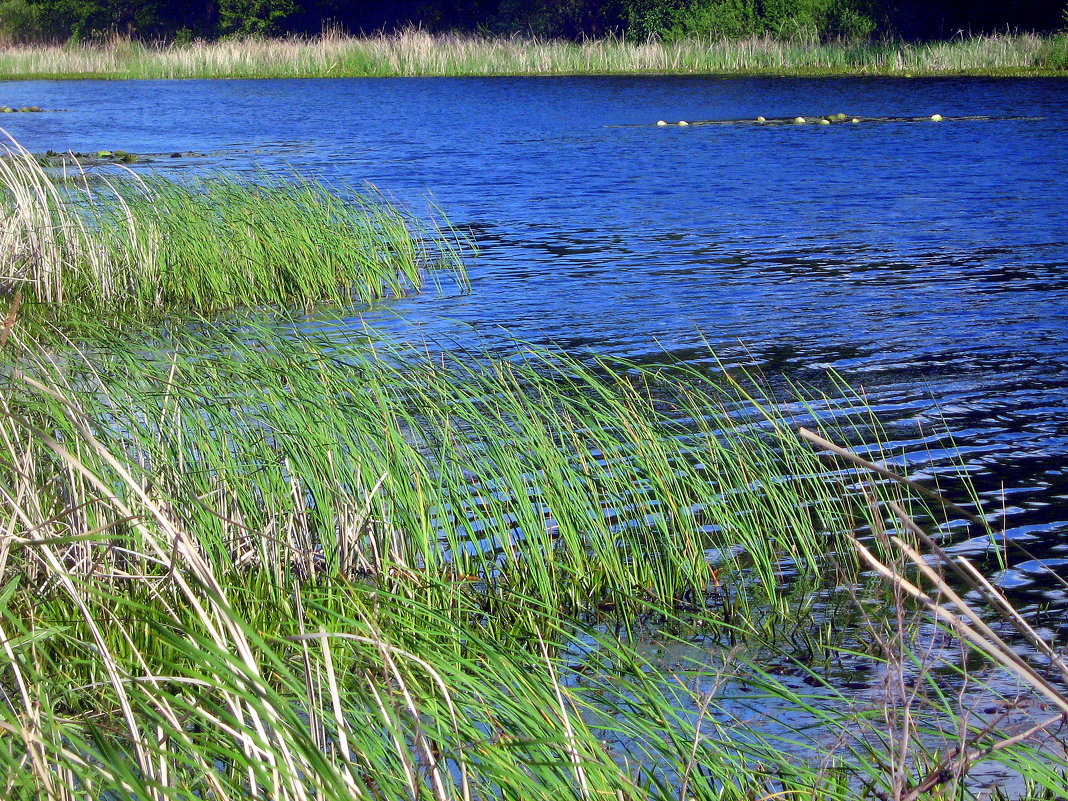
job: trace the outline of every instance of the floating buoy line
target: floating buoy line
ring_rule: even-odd
[[[721,125],[757,125],[764,126],[787,125],[817,125],[879,123],[914,123],[952,121],[1032,120],[1040,120],[1040,117],[975,115],[957,116],[950,117],[937,113],[927,116],[855,116],[841,113],[822,116],[771,117],[759,116],[754,118],[719,120],[688,120],[669,121],[661,119],[654,124],[658,127],[691,127]],[[613,125],[607,127],[646,127],[642,125]]]

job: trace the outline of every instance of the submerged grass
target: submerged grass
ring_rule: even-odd
[[[1007,34],[956,38],[948,42],[915,43],[895,42],[872,43],[787,41],[764,37],[739,40],[630,41],[620,38],[590,40],[581,43],[431,34],[418,29],[387,35],[354,38],[330,32],[312,39],[228,40],[156,46],[118,39],[101,45],[11,46],[0,50],[0,76],[12,78],[79,77],[150,78],[236,78],[497,75],[566,75],[652,73],[904,75],[979,74],[1007,75],[1063,74],[1068,68],[1068,35]]]
[[[11,140],[0,157],[0,294],[23,293],[25,320],[58,323],[71,316],[143,319],[169,310],[203,315],[234,308],[271,305],[294,309],[321,302],[345,303],[402,295],[421,286],[429,271],[446,270],[464,280],[458,244],[440,231],[420,223],[371,190],[341,198],[317,182],[305,179],[255,181],[223,173],[181,181],[137,175],[127,170],[108,173],[73,170],[61,175],[39,165],[34,156]]]

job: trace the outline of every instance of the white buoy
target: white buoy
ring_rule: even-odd
[[[679,126],[688,126],[689,124],[688,122],[684,120],[680,120],[678,123]]]
[[[794,119],[794,123],[797,124],[806,124],[806,120],[803,116],[799,116]]]
[[[850,122],[855,124],[860,122],[860,120],[859,119],[854,117]]]
[[[933,121],[942,121],[943,119],[942,115],[937,113],[936,113],[932,115],[930,119]]]
[[[662,120],[658,120],[656,124],[658,126],[665,126],[669,124],[666,121]]]
[[[821,118],[819,122],[820,125],[830,125],[831,121],[825,118]]]
[[[755,119],[758,123],[762,123],[766,122],[766,118],[763,116],[759,116]]]

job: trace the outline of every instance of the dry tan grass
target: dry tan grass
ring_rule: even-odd
[[[136,235],[132,216],[122,213],[115,221],[126,230],[109,230],[107,237],[94,236],[88,216],[79,211],[92,208],[95,196],[107,196],[117,204],[116,208],[128,211],[122,197],[104,180],[96,189],[66,189],[44,170],[30,153],[9,137],[7,143],[0,143],[0,234],[0,293],[6,294],[25,289],[41,302],[60,303],[64,302],[64,275],[69,280],[69,273],[87,273],[105,296],[110,296],[116,288],[116,273],[132,263],[151,257],[152,243]],[[115,250],[108,245],[120,241],[127,244]]]
[[[289,77],[590,74],[678,72],[737,74],[755,73],[928,74],[991,72],[1062,72],[1068,69],[1068,45],[1060,39],[1027,34],[984,36],[939,43],[883,43],[869,44],[788,42],[765,37],[740,40],[642,41],[607,39],[581,42],[493,39],[459,35],[436,35],[414,28],[393,34],[356,38],[329,32],[314,38],[226,40],[165,46],[145,45],[120,39],[93,46],[10,46],[0,49],[0,76],[109,76],[126,78]]]

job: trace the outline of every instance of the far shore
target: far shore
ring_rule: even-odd
[[[797,42],[764,37],[738,40],[632,41],[616,37],[580,42],[488,38],[466,35],[434,35],[418,29],[388,35],[354,37],[332,34],[311,38],[221,40],[170,44],[147,44],[119,38],[100,44],[25,45],[0,47],[0,79],[89,79],[274,78],[691,74],[739,76],[920,76],[1068,77],[1068,32],[1045,36],[1025,33],[978,36],[931,42]]]

